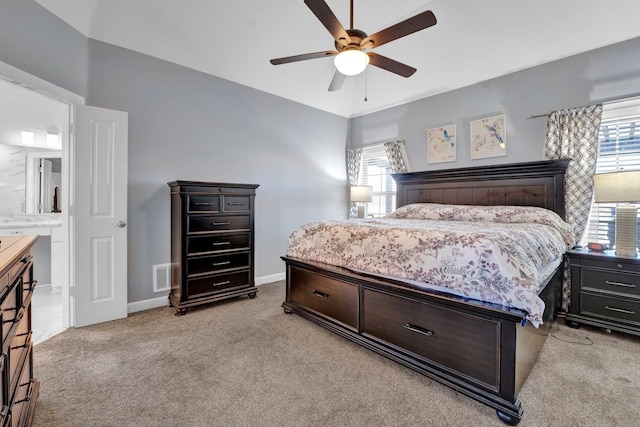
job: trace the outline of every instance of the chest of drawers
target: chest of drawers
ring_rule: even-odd
[[[579,250],[568,251],[571,270],[571,304],[567,318],[567,322],[572,326],[582,323],[633,334],[640,335],[640,257],[617,256],[613,252],[595,253]]]
[[[185,314],[189,307],[228,298],[245,295],[252,299],[258,293],[254,283],[254,209],[255,191],[258,185],[252,184],[239,184],[186,181],[175,181],[168,183],[171,190],[171,259],[172,281],[169,303],[176,308],[176,315]]]
[[[0,355],[0,370],[1,376],[0,399],[1,403],[0,426],[30,426],[39,392],[39,382],[34,379],[33,370],[33,355],[31,309],[31,301],[35,284],[31,248],[38,237],[30,236],[18,236],[14,237],[0,237],[0,345],[2,351]]]

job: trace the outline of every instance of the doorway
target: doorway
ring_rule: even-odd
[[[33,317],[34,341],[39,342],[73,325],[69,291],[70,277],[69,270],[69,213],[60,208],[68,192],[70,180],[69,146],[70,142],[69,131],[75,103],[84,104],[84,99],[10,66],[0,62],[0,90],[12,97],[2,97],[4,103],[9,104],[10,113],[5,110],[0,121],[0,140],[16,154],[13,158],[21,161],[23,179],[13,177],[22,183],[10,181],[8,187],[13,189],[14,194],[22,193],[22,200],[17,200],[18,206],[11,210],[11,219],[17,219],[16,228],[3,230],[12,234],[37,234],[41,236],[34,248],[35,267],[40,269],[38,280],[40,286],[36,286],[33,299]],[[59,133],[59,143],[56,148],[45,138],[53,124]],[[34,136],[31,147],[20,140],[21,131],[28,131]],[[38,227],[25,227],[31,222],[38,223]]]

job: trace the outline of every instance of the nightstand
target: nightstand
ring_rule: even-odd
[[[567,254],[569,259],[571,271],[571,304],[566,319],[569,326],[576,327],[580,324],[586,324],[628,333],[640,336],[640,257],[617,256],[612,250],[601,253],[584,250],[570,250]]]

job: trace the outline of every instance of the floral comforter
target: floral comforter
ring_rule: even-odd
[[[393,277],[443,288],[457,295],[521,309],[527,312],[527,319],[537,326],[543,322],[544,302],[536,295],[547,275],[549,265],[557,266],[564,252],[575,243],[571,227],[553,212],[542,208],[505,206],[489,207],[430,204],[414,204],[401,207],[384,219],[372,219],[316,222],[305,225],[294,231],[289,238],[287,256],[344,267],[354,270]]]

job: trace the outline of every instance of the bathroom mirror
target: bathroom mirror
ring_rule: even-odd
[[[35,214],[60,212],[61,189],[61,150],[51,150],[33,147],[33,148],[15,145],[0,144],[0,199],[2,203],[0,207],[0,212],[7,214]]]

